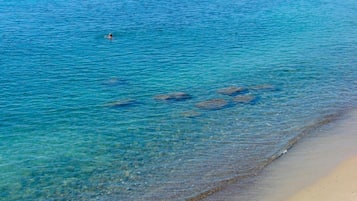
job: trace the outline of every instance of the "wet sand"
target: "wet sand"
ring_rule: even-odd
[[[330,201],[357,201],[357,109],[347,113],[340,119],[318,129],[301,140],[291,149],[284,155],[265,168],[258,176],[253,179],[247,187],[243,187],[238,184],[234,184],[219,192],[203,200],[216,201]]]

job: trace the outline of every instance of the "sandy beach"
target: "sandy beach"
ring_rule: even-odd
[[[329,146],[339,155],[330,157],[329,153],[320,155],[321,157],[330,158],[331,164],[328,168],[329,169],[325,175],[315,180],[315,181],[299,190],[288,199],[288,201],[357,201],[357,156],[355,147],[357,132],[357,112],[355,110],[349,114],[349,117],[336,127],[328,132],[332,134],[330,143],[326,144]],[[323,170],[321,164],[315,164],[314,166]],[[341,161],[338,165],[334,165],[335,162]]]
[[[316,133],[299,143],[287,154],[270,167],[262,174],[266,176],[262,185],[268,186],[269,180],[272,185],[268,188],[264,188],[263,194],[260,194],[260,201],[264,197],[271,201],[357,201],[357,150],[356,146],[357,138],[357,110],[352,110],[345,115],[342,119],[329,125],[320,131],[316,131]]]
[[[318,129],[298,142],[295,146],[284,155],[264,169],[255,179],[248,188],[241,190],[238,185],[233,185],[203,200],[206,201],[237,201],[241,200],[248,201],[357,201],[357,149],[356,145],[357,141],[357,111],[353,110],[343,115],[342,118],[323,127]]]
[[[356,201],[357,199],[357,156],[356,156],[343,162],[335,169],[326,176],[320,179],[313,184],[303,189],[291,197],[288,201]]]

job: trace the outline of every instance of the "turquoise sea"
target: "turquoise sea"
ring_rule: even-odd
[[[333,119],[338,113],[357,107],[357,0],[311,0],[252,0],[192,0],[188,1],[168,0],[105,0],[73,1],[24,0],[14,1],[0,0],[0,200],[116,200],[131,201],[186,200],[219,188],[222,184],[232,181],[244,183],[287,149],[303,135]],[[112,41],[103,37],[110,32],[114,35]]]

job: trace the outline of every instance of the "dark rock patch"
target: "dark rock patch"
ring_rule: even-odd
[[[256,97],[252,95],[238,95],[240,96],[236,96],[233,100],[234,103],[254,103],[256,99]]]
[[[195,111],[191,110],[193,111],[187,111],[182,113],[183,116],[187,118],[193,118],[198,117],[202,115],[200,112]]]
[[[173,92],[175,93],[163,94],[157,95],[153,98],[156,100],[163,101],[181,101],[193,98],[189,94],[182,92]]]
[[[197,107],[201,109],[210,110],[217,110],[222,109],[228,106],[228,102],[226,100],[222,99],[211,99],[209,100],[197,103],[196,106]]]
[[[114,102],[108,103],[106,106],[114,108],[117,108],[130,106],[135,104],[138,102],[134,99],[124,99],[122,100],[118,100]]]
[[[120,85],[127,84],[127,81],[123,79],[117,77],[113,77],[109,79],[104,81],[103,84],[106,85],[111,86],[115,86]]]
[[[258,85],[250,87],[250,89],[255,90],[262,90],[273,91],[277,89],[272,85],[268,84],[264,84],[262,85]]]
[[[225,95],[233,96],[243,93],[247,92],[247,89],[246,89],[242,87],[230,86],[232,87],[223,88],[216,91],[219,93]]]

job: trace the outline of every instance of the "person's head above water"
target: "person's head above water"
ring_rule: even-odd
[[[104,37],[108,38],[106,39],[112,39],[113,38],[113,34],[111,33],[110,33]]]

